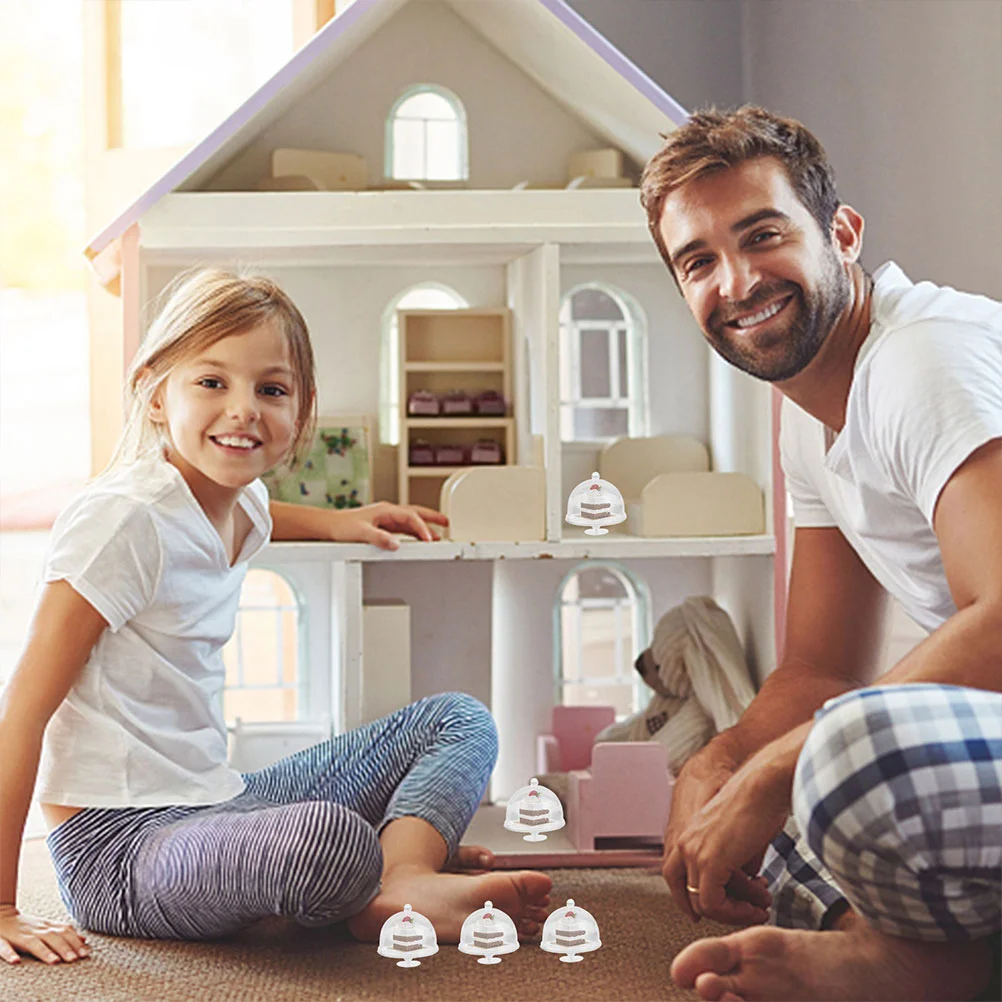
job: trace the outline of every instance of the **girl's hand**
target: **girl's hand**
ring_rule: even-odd
[[[0,958],[9,964],[20,963],[19,951],[31,955],[48,964],[55,964],[61,960],[68,962],[88,957],[90,953],[84,938],[72,925],[40,919],[19,913],[14,905],[1,905],[0,910]]]
[[[380,502],[353,509],[337,511],[337,519],[332,526],[331,538],[338,542],[364,542],[389,550],[397,550],[400,544],[392,533],[405,533],[424,541],[433,541],[438,538],[430,529],[428,523],[444,526],[448,525],[448,518],[439,511],[416,505],[398,505],[387,502]]]

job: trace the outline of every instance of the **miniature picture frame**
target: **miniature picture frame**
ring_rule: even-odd
[[[332,509],[356,508],[370,503],[372,476],[371,418],[367,415],[345,414],[319,417],[313,441],[294,470],[284,464],[267,473],[263,478],[272,500]]]

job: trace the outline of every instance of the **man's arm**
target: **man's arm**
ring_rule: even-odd
[[[771,741],[809,719],[827,699],[870,682],[876,669],[882,641],[887,595],[837,528],[797,528],[790,577],[785,646],[782,659],[776,670],[770,674],[738,723],[713,740],[720,742],[738,765]]]
[[[1002,690],[1002,439],[995,439],[975,451],[955,472],[941,492],[934,512],[933,527],[938,539],[949,588],[958,612],[878,680],[882,683],[936,682],[998,691]]]
[[[952,476],[940,494],[933,520],[949,586],[958,612],[877,681],[881,684],[935,682],[1002,691],[1002,439],[996,439],[974,452]],[[734,730],[741,749],[749,751],[774,728],[793,727],[753,753],[747,763],[683,832],[662,869],[677,902],[694,917],[696,912],[685,887],[699,875],[699,913],[726,921],[749,920],[752,912],[745,883],[736,901],[723,890],[731,872],[753,858],[788,812],[796,763],[811,726],[810,721],[796,722],[792,705],[784,707],[783,693],[774,694],[782,673],[775,672]],[[814,645],[810,632],[797,638],[792,653],[809,664],[816,658],[822,671],[813,679],[800,673],[800,665],[783,658],[796,703],[809,692],[819,695],[826,684],[838,684],[838,673],[833,670],[829,651],[838,649],[838,638],[831,636],[819,602],[826,600],[822,581],[818,595],[803,595],[804,578],[797,584],[791,581],[791,607],[796,594],[799,611],[791,616],[789,637],[808,621],[801,615],[813,606],[824,648]],[[847,636],[848,653],[862,654],[877,647]],[[865,670],[845,675],[846,688],[870,682]],[[840,608],[843,614],[855,604],[861,614],[860,600],[847,603],[844,596]],[[772,728],[767,709],[781,715]],[[851,634],[857,627],[847,618],[842,625]]]
[[[805,725],[824,701],[868,682],[877,668],[887,596],[837,528],[801,528],[796,531],[790,586],[785,649],[781,664],[767,679],[736,725],[716,736],[687,762],[676,781],[665,842],[665,864],[662,870],[679,905],[693,917],[697,916],[685,887],[684,870],[677,865],[679,842],[697,814],[718,794],[745,761],[767,745]],[[737,924],[764,920],[768,895],[736,873],[727,900],[712,917]]]

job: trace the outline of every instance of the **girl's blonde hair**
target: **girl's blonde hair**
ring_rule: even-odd
[[[227,337],[247,332],[263,323],[274,322],[287,339],[298,398],[297,433],[286,461],[295,465],[312,440],[316,424],[316,403],[314,359],[306,322],[295,304],[275,282],[265,276],[240,274],[218,269],[199,269],[182,273],[163,291],[160,308],[131,363],[125,384],[127,418],[111,465],[134,461],[142,454],[165,443],[165,430],[150,419],[150,406],[158,390],[177,365]]]

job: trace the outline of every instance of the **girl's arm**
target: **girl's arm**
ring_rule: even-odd
[[[442,513],[426,507],[414,505],[396,505],[384,501],[352,509],[335,510],[271,501],[269,507],[273,522],[272,540],[323,540],[341,542],[365,542],[384,549],[395,550],[400,546],[393,533],[405,533],[425,542],[436,539],[427,523],[448,526],[448,519]]]
[[[61,580],[46,585],[29,630],[26,647],[0,701],[0,747],[4,750],[0,781],[0,958],[8,962],[18,962],[17,949],[50,963],[74,958],[83,947],[83,939],[71,926],[43,921],[19,913],[16,906],[16,883],[23,830],[37,774],[45,728],[70,689],[107,624],[103,617],[65,581]]]

